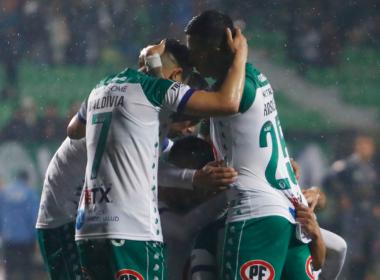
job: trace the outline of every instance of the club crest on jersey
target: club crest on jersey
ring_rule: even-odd
[[[81,269],[82,271],[83,279],[86,280],[92,280],[94,279],[91,275],[88,270],[82,267]]]
[[[240,271],[240,275],[243,280],[273,280],[275,276],[275,271],[272,265],[265,261],[261,260],[254,260],[246,263],[241,267]]]
[[[128,269],[123,269],[125,270],[120,270],[116,275],[116,280],[144,280],[144,278],[136,271]]]
[[[315,280],[315,276],[314,278],[313,273],[314,272],[312,264],[312,259],[310,255],[308,259],[307,258],[306,266],[306,270],[307,274],[310,278],[311,279]]]

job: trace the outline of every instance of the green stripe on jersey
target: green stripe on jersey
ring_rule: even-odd
[[[255,99],[257,89],[264,86],[268,84],[266,77],[254,68],[253,64],[247,62],[246,67],[246,73],[244,89],[243,95],[240,103],[239,110],[240,113],[245,113],[252,105]]]
[[[140,84],[144,93],[151,104],[155,106],[161,106],[166,95],[169,89],[174,82],[170,80],[160,79],[154,78],[130,68],[127,68],[122,72],[118,74],[110,76],[102,80],[95,88],[98,88],[102,86],[105,86],[111,83],[120,83],[118,84],[127,83]]]

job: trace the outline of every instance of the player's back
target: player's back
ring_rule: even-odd
[[[214,142],[219,159],[223,159],[238,172],[237,190],[230,190],[229,197],[233,206],[229,212],[230,220],[241,220],[272,215],[278,215],[283,216],[293,221],[293,206],[290,199],[293,203],[303,198],[293,172],[283,136],[275,104],[273,91],[265,76],[258,72],[251,64],[247,64],[245,87],[238,114],[230,117],[211,118],[211,135]]]
[[[131,69],[127,69],[119,74],[108,77],[95,87],[77,115],[86,122],[87,163],[85,184],[81,199],[77,222],[77,239],[96,238],[111,238],[146,241],[162,241],[162,236],[157,205],[157,167],[159,155],[159,113],[163,110],[175,111],[179,105],[182,98],[190,87],[168,80],[156,79]]]
[[[46,172],[42,193],[38,218],[36,228],[55,228],[69,222],[75,221],[79,200],[83,185],[87,160],[86,153],[86,139],[77,140],[73,140],[66,138],[53,157]]]

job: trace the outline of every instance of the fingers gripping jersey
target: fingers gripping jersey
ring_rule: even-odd
[[[77,140],[71,140],[67,137],[53,157],[46,172],[42,193],[39,212],[37,221],[36,228],[44,229],[57,228],[67,223],[75,221],[79,201],[82,190],[87,160],[86,151],[86,144],[85,139]]]
[[[236,187],[228,192],[232,207],[228,217],[229,222],[274,215],[286,217],[289,221],[294,222],[294,205],[306,201],[301,192],[292,169],[276,108],[273,91],[265,76],[257,71],[252,64],[247,64],[245,86],[243,95],[238,114],[229,117],[211,118],[211,135],[218,158],[223,159],[238,172]]]
[[[159,115],[162,110],[175,111],[182,111],[193,91],[187,86],[167,80],[156,79],[128,68],[121,73],[104,79],[91,93],[89,97],[82,106],[78,114],[79,119],[86,123],[87,156],[88,160],[86,171],[85,182],[78,211],[76,240],[101,238],[122,239],[145,241],[162,241],[162,236],[159,215],[157,208],[157,169],[159,154]]]

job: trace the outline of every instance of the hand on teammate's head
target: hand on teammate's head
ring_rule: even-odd
[[[161,44],[154,45],[150,45],[142,49],[139,56],[139,66],[140,68],[144,66],[146,57],[151,56],[149,55],[159,54],[160,56],[164,53],[165,49],[165,45],[166,41],[164,40],[163,40],[159,43]]]
[[[232,32],[228,27],[226,30],[228,44],[231,50],[235,55],[239,53],[241,57],[246,59],[248,54],[248,48],[247,41],[246,37],[242,34],[240,29],[236,27],[236,34],[234,38],[233,39]]]

